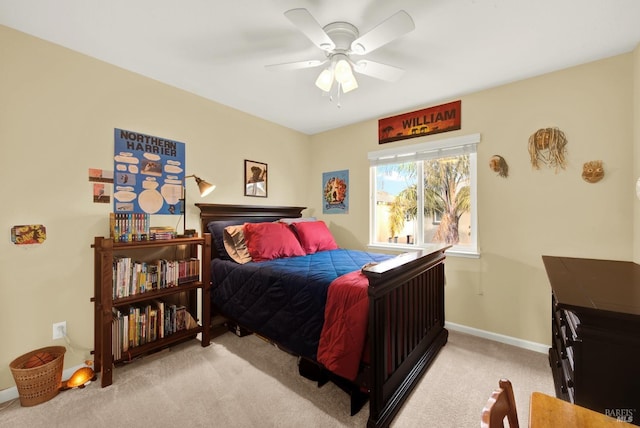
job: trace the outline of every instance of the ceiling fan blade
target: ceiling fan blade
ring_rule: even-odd
[[[327,60],[307,60],[295,62],[266,65],[265,68],[278,71],[281,70],[294,70],[308,68],[316,67],[321,65],[327,62]]]
[[[382,80],[393,82],[398,80],[404,73],[403,69],[373,61],[367,60],[361,60],[354,63],[354,70],[358,73],[362,74]]]
[[[382,22],[365,34],[353,41],[351,45],[352,53],[360,55],[369,53],[378,48],[415,29],[415,25],[412,19],[407,12],[401,10],[396,13]]]
[[[321,49],[329,52],[335,48],[335,44],[311,14],[305,8],[297,8],[289,10],[284,13],[287,18],[304,34],[317,46]]]

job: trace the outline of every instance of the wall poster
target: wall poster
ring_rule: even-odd
[[[341,171],[327,172],[323,173],[323,214],[348,214],[349,210],[349,170],[343,170]]]
[[[379,144],[388,143],[390,142],[461,129],[461,101],[459,100],[445,104],[395,116],[382,119],[379,120]]]
[[[114,128],[114,189],[113,194],[115,213],[180,214],[182,210],[180,205],[185,174],[185,144],[180,142],[130,131]]]

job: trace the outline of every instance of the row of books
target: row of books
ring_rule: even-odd
[[[198,281],[200,276],[200,261],[196,258],[177,260],[160,259],[150,262],[136,261],[129,257],[114,257],[112,269],[112,286],[114,299],[122,298],[154,290],[178,286],[187,283]]]
[[[150,228],[150,214],[144,213],[110,213],[110,237],[116,242],[122,242],[141,241],[151,239]]]
[[[112,338],[112,348],[114,359],[118,360],[122,359],[130,349],[152,342],[188,328],[193,321],[185,306],[166,303],[160,300],[155,300],[151,303],[141,306],[131,306],[128,311],[122,312],[113,307]]]

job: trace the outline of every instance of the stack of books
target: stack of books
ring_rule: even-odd
[[[149,235],[151,240],[164,240],[173,239],[176,237],[176,233],[175,229],[169,226],[153,226],[155,227],[150,227],[149,231],[150,235]]]

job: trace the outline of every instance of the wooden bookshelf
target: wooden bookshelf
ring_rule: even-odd
[[[204,234],[203,237],[183,238],[164,240],[124,242],[114,242],[112,238],[95,237],[92,247],[94,251],[94,298],[90,299],[94,302],[94,356],[96,373],[100,373],[102,388],[113,383],[113,367],[142,355],[157,351],[183,341],[193,339],[201,333],[201,344],[204,348],[210,344],[210,273],[208,261],[211,257],[211,234]],[[149,304],[159,301],[169,304],[184,306],[193,319],[197,321],[197,326],[168,333],[156,334],[156,339],[130,347],[119,358],[114,356],[114,319],[116,311],[125,311],[132,306]],[[199,262],[199,278],[188,280],[172,286],[157,284],[147,287],[147,291],[137,292],[122,296],[115,292],[114,277],[114,261],[123,257],[142,262],[151,262],[158,259],[173,260],[186,260],[197,258]],[[201,290],[199,300],[197,290]]]

